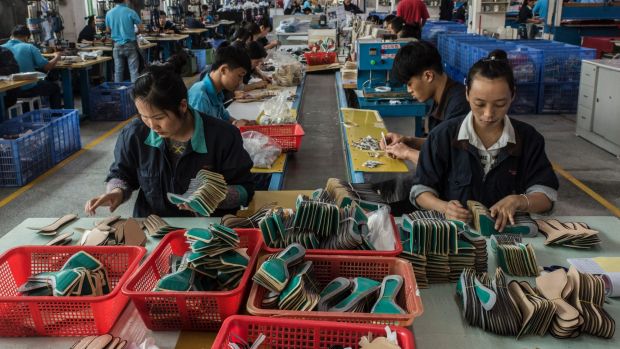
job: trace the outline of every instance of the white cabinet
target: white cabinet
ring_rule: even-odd
[[[582,66],[579,95],[579,104],[577,113],[576,134],[615,155],[620,157],[620,60],[593,60],[582,62]]]

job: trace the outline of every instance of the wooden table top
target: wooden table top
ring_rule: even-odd
[[[21,87],[31,83],[35,83],[39,80],[37,79],[34,79],[30,80],[19,80],[21,81],[6,80],[0,81],[0,92],[4,92],[13,89]]]
[[[109,52],[113,51],[113,46],[101,45],[98,45],[94,46],[90,46],[78,48],[81,51],[94,51],[98,50],[105,51],[109,51]],[[146,44],[140,44],[139,47],[141,49],[148,49],[157,46],[157,44],[153,43],[150,43]]]
[[[101,56],[93,60],[87,60],[85,61],[72,63],[60,61],[55,67],[55,69],[80,69],[92,66],[112,60],[114,58],[107,56]],[[45,57],[49,55],[44,54]]]
[[[209,29],[203,28],[187,28],[183,30],[182,29],[181,33],[186,34],[200,34],[205,32]]]
[[[162,34],[159,36],[145,36],[144,38],[149,41],[179,41],[187,39],[190,36],[186,34]]]

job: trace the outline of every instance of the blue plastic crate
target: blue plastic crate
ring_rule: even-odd
[[[21,117],[17,117],[0,124],[0,187],[12,187],[23,186],[53,166],[52,156],[51,127],[50,123],[35,123],[25,122]]]
[[[467,31],[467,25],[450,21],[427,21],[424,26],[422,30],[422,40],[429,41],[437,45],[437,41],[439,34],[447,32],[457,33],[455,32],[463,33]]]
[[[468,52],[468,48],[470,45],[474,45],[478,43],[484,43],[493,44],[499,41],[498,40],[491,38],[483,36],[473,36],[469,37],[460,37],[462,38],[452,37],[449,41],[449,50],[450,52],[448,57],[454,62],[451,64],[462,71],[468,71],[470,67],[467,62]]]
[[[516,90],[515,97],[510,107],[509,114],[515,115],[520,114],[536,114],[537,112],[539,95],[539,83],[530,83],[528,84],[516,84]]]
[[[472,37],[480,36],[476,34],[472,34],[457,32],[445,32],[437,34],[437,48],[441,56],[443,61],[448,62],[448,60],[454,60],[449,57],[451,53],[449,43],[453,37],[459,38]],[[454,63],[449,63],[452,64]]]
[[[197,68],[198,72],[202,72],[205,68],[207,64],[207,49],[193,49],[191,50],[196,57],[197,64]]]
[[[78,111],[74,109],[60,110],[41,109],[23,114],[21,117],[24,122],[37,123],[50,123],[53,146],[52,160],[55,165],[73,154],[82,148],[81,140],[79,116]]]
[[[571,82],[579,82],[581,70],[581,61],[585,59],[596,59],[596,50],[554,41],[532,40],[526,40],[522,45],[537,49],[542,52],[541,79],[544,83]]]
[[[538,113],[542,114],[545,113],[564,113],[573,114],[577,112],[579,92],[579,83],[575,82],[569,83],[565,82],[555,83],[549,83],[547,82],[540,85],[540,90],[538,108]]]
[[[542,62],[542,51],[530,47],[520,46],[505,42],[499,42],[492,44],[472,44],[474,47],[468,63],[471,66],[480,59],[487,57],[493,50],[500,49],[506,51],[510,63],[513,70],[516,83],[537,83],[540,79],[540,73]]]
[[[90,89],[90,106],[89,117],[91,120],[104,121],[123,121],[137,114],[137,110],[131,97],[131,93],[133,89],[133,83],[127,82],[116,83],[105,82],[100,85]]]

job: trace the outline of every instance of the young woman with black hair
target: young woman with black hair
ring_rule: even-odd
[[[531,126],[523,122],[509,118],[506,114],[515,95],[515,85],[513,73],[504,51],[498,50],[473,65],[467,76],[467,99],[472,110],[467,116],[445,121],[432,131],[423,146],[418,164],[416,184],[411,188],[410,199],[413,204],[422,209],[431,209],[445,213],[447,218],[468,222],[472,216],[465,207],[468,200],[478,201],[490,208],[491,214],[496,220],[496,229],[501,232],[506,225],[514,223],[515,212],[543,213],[551,210],[557,198],[558,180],[545,153],[543,137]]]
[[[228,185],[227,196],[213,215],[218,216],[236,212],[240,206],[247,205],[254,193],[253,178],[250,171],[253,165],[250,157],[244,149],[239,130],[229,123],[203,114],[188,107],[187,90],[181,77],[166,65],[161,66],[153,65],[135,81],[132,96],[140,117],[124,127],[118,137],[114,153],[115,158],[106,180],[106,193],[88,200],[85,205],[85,211],[92,216],[98,207],[108,206],[111,212],[128,199],[134,190],[139,190],[133,213],[135,217],[145,217],[151,214],[162,216],[192,216],[193,212],[171,203],[166,198],[168,192],[182,194],[187,190],[191,179],[203,168],[223,175]]]

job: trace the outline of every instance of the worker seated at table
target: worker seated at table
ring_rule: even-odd
[[[175,31],[176,26],[175,23],[167,19],[167,14],[163,11],[159,11],[159,19],[157,25],[157,30],[162,33],[169,34],[173,34]]]
[[[96,31],[95,20],[94,16],[90,16],[86,18],[87,20],[87,25],[83,28],[79,34],[77,42],[80,43],[93,43],[95,39]]]
[[[535,38],[538,31],[536,24],[540,24],[544,22],[538,18],[534,18],[533,12],[533,8],[537,1],[535,0],[524,0],[519,12],[518,18],[518,22],[520,25],[518,31],[521,39],[531,39]]]
[[[261,71],[259,67],[260,67],[267,56],[267,52],[261,44],[255,41],[253,41],[244,46],[237,44],[232,44],[245,50],[250,58],[251,62],[251,70],[244,76],[242,85],[239,89],[235,91],[235,98],[243,98],[243,93],[258,89],[266,88],[271,81],[271,78]],[[261,79],[259,82],[249,83],[253,76]]]
[[[392,76],[407,86],[408,92],[418,101],[423,103],[431,100],[433,104],[426,116],[429,132],[443,121],[465,115],[471,110],[466,98],[465,87],[461,84],[450,79],[444,72],[440,54],[433,44],[423,41],[410,43],[400,49],[397,53],[393,63]],[[385,137],[385,141],[380,141],[380,146],[390,155],[396,158],[407,160],[417,164],[420,150],[425,140],[423,137],[412,137],[390,132]]]
[[[238,120],[230,116],[224,105],[223,90],[236,91],[246,74],[252,70],[250,58],[243,48],[223,43],[216,51],[214,61],[209,72],[202,80],[195,83],[189,90],[189,104],[192,108],[209,116],[229,122],[237,126],[242,126],[255,123],[255,121],[246,120],[242,119]]]
[[[343,4],[344,6],[344,10],[350,12],[354,14],[359,14],[364,12],[356,5],[352,3],[352,0],[344,0]]]
[[[215,20],[213,16],[209,14],[209,6],[205,4],[201,5],[201,12],[202,22],[205,24],[211,24],[215,22]]]
[[[511,118],[506,115],[515,96],[515,83],[512,69],[504,51],[496,50],[473,65],[467,76],[467,98],[472,111],[466,116],[445,121],[432,131],[423,146],[417,170],[417,179],[411,190],[410,201],[419,208],[440,211],[448,218],[468,222],[472,217],[466,206],[468,199],[477,201],[490,208],[490,215],[496,219],[495,229],[501,232],[508,223],[513,224],[515,212],[543,213],[551,210],[557,198],[558,180],[546,155],[544,137],[528,124]]]
[[[268,17],[263,17],[259,23],[258,22],[260,32],[256,35],[254,39],[263,45],[266,50],[268,50],[277,47],[281,43],[277,40],[273,40],[269,41],[267,38],[268,34],[273,31],[273,25]]]
[[[253,40],[253,36],[250,30],[244,26],[240,26],[242,27],[237,28],[233,34],[231,38],[232,41],[231,44],[239,44],[243,46],[244,45],[252,41]]]
[[[48,72],[54,68],[60,60],[61,56],[60,52],[56,52],[53,59],[48,61],[41,53],[37,47],[29,43],[30,31],[25,25],[16,25],[11,32],[11,39],[2,46],[10,50],[19,66],[19,72],[34,72],[37,70],[42,70]],[[56,83],[45,80],[40,81],[22,86],[16,93],[16,98],[26,98],[39,96],[48,97],[51,109],[61,109],[62,105],[62,96],[60,88]]]
[[[187,13],[186,11],[185,22],[185,27],[191,29],[198,29],[205,28],[205,26],[201,21],[196,19],[193,12],[188,11]]]
[[[205,115],[188,106],[186,87],[181,77],[168,66],[153,65],[135,81],[132,96],[140,117],[124,127],[118,137],[114,152],[115,158],[106,180],[106,193],[88,200],[85,205],[85,212],[94,215],[98,207],[107,206],[113,211],[130,197],[133,191],[139,190],[133,213],[134,217],[145,217],[151,214],[167,217],[176,216],[194,216],[187,206],[177,206],[167,201],[167,193],[182,194],[187,191],[191,180],[202,169],[222,174],[228,186],[226,198],[212,215],[217,216],[235,212],[242,206],[246,206],[253,196],[254,186],[251,171],[253,164],[251,158],[244,149],[241,135],[235,127],[226,122]]]
[[[140,57],[139,48],[136,39],[135,27],[138,26],[139,31],[141,28],[141,20],[138,14],[127,6],[128,0],[114,0],[116,6],[106,13],[105,21],[107,32],[111,33],[111,37],[114,42],[113,54],[114,62],[114,81],[118,83],[123,81],[125,67],[128,66],[131,80],[133,83],[139,75],[140,63]]]
[[[395,17],[390,20],[388,25],[387,28],[390,32],[391,34],[396,35],[400,32],[405,24],[405,21],[400,17]]]

